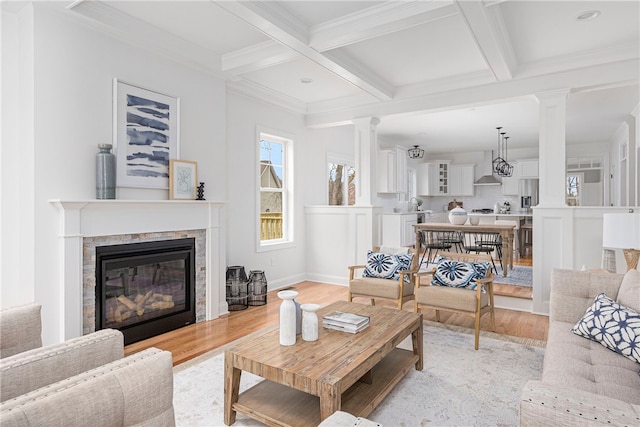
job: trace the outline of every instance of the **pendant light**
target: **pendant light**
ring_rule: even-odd
[[[424,150],[418,147],[420,146],[414,144],[413,148],[409,149],[408,148],[407,154],[408,152],[408,157],[412,159],[419,159],[423,158],[424,154]]]

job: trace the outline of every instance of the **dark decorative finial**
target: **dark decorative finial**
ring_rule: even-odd
[[[197,188],[197,199],[195,200],[205,200],[204,195],[204,182],[200,182],[198,187]]]

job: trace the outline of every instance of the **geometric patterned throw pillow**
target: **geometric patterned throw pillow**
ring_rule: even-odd
[[[413,259],[413,254],[408,254],[392,255],[369,250],[367,254],[367,259],[365,268],[362,275],[364,277],[381,278],[399,280],[399,271],[404,270],[409,270]],[[407,282],[407,276],[403,279]]]
[[[477,280],[486,277],[490,264],[487,262],[460,262],[447,259],[443,257],[439,257],[437,261],[435,272],[432,279],[431,285],[438,286],[444,286],[461,288],[465,288],[473,290],[477,289]],[[483,285],[482,292],[486,292]]]
[[[595,298],[592,306],[588,308],[584,316],[571,330],[578,335],[600,343],[605,347],[630,359],[640,363],[640,314],[615,302],[604,293],[600,293]]]

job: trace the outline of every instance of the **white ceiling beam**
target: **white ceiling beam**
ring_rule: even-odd
[[[333,61],[308,45],[308,33],[300,22],[292,16],[290,16],[280,7],[276,3],[264,2],[219,1],[215,3],[221,7],[274,40],[284,45],[310,60],[321,66],[369,94],[382,101],[387,101],[393,98],[394,88],[377,76],[370,72],[357,72]]]
[[[299,53],[282,44],[272,40],[268,40],[257,44],[222,55],[222,71],[232,75],[239,75],[269,67],[290,61],[302,57]]]
[[[459,13],[452,0],[427,2],[423,0],[414,0],[410,1],[389,1],[346,16],[309,28],[309,46],[319,52],[324,52],[372,38],[454,15]],[[299,57],[297,53],[275,41],[271,40],[253,46],[223,55],[222,60],[222,70],[233,75],[237,75],[282,63]]]
[[[410,1],[389,1],[343,17],[324,23],[315,26],[310,29],[310,46],[321,52],[338,48],[419,25],[458,14],[458,10],[452,0],[436,1],[414,0]]]
[[[434,112],[456,109],[463,105],[482,105],[558,89],[568,88],[575,92],[588,88],[602,88],[637,84],[640,73],[640,59],[636,59],[594,66],[587,68],[577,69],[519,79],[497,82],[424,95],[398,97],[392,101],[372,104],[319,113],[308,113],[305,118],[305,125],[311,127],[324,127],[361,117],[376,116],[380,117],[413,112]]]
[[[497,81],[510,80],[513,76],[513,71],[515,64],[515,60],[509,39],[500,14],[499,8],[488,8],[484,6],[482,0],[456,0],[455,3],[459,10],[464,22],[482,55],[487,65],[491,70]]]

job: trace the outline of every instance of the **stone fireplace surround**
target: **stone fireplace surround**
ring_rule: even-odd
[[[215,319],[228,311],[225,295],[225,283],[224,274],[225,264],[224,203],[204,201],[142,200],[99,200],[77,201],[50,200],[60,211],[60,243],[61,287],[64,291],[64,338],[68,339],[86,334],[96,327],[90,324],[92,316],[87,311],[86,299],[91,297],[84,292],[85,255],[83,248],[88,241],[100,241],[103,236],[106,241],[115,240],[119,243],[126,243],[127,238],[139,243],[139,238],[155,240],[159,237],[178,236],[186,232],[204,235],[204,264],[196,267],[205,271],[204,290],[199,291],[202,299],[196,321]]]

